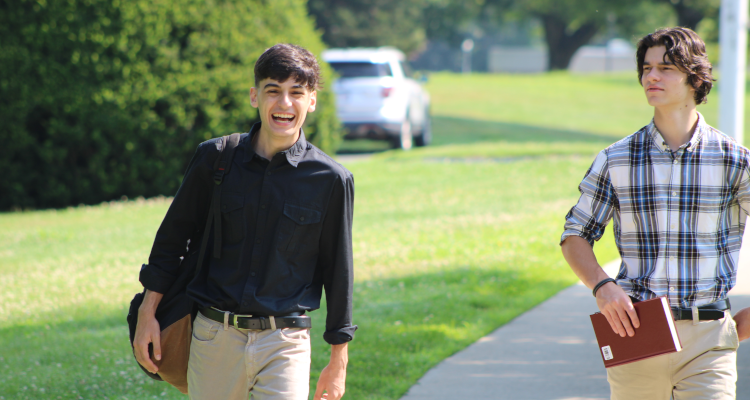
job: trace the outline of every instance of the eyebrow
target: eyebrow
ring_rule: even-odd
[[[270,87],[274,87],[278,88],[282,87],[278,84],[274,83],[267,83],[264,87],[264,89]],[[299,89],[304,87],[300,84],[298,84],[293,86],[292,85],[292,89]]]

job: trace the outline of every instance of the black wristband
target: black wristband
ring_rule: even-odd
[[[616,283],[616,280],[612,278],[606,278],[598,283],[593,289],[593,293],[594,297],[595,297],[598,290],[600,288],[606,284],[610,282]]]

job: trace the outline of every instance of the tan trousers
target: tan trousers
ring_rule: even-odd
[[[739,345],[736,325],[727,310],[723,319],[712,321],[701,321],[696,324],[691,321],[676,321],[676,327],[683,347],[682,351],[607,369],[608,379],[610,384],[612,400],[669,400],[671,395],[674,400],[698,400],[719,399],[724,400],[735,399],[737,375],[736,362],[736,351]]]
[[[309,391],[310,355],[310,340],[309,329],[294,328],[271,330],[253,330],[237,329],[231,326],[225,330],[224,324],[208,319],[199,313],[194,322],[188,369],[188,393],[191,400],[247,400],[250,393],[252,400],[307,400]]]

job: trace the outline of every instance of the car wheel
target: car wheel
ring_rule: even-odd
[[[401,124],[399,135],[393,139],[393,148],[399,148],[403,150],[409,150],[412,148],[413,140],[411,126],[411,124],[408,118]]]
[[[426,112],[424,125],[423,124],[422,130],[420,134],[414,137],[414,142],[416,146],[421,147],[426,146],[430,144],[432,139],[431,126],[431,118],[428,111]]]

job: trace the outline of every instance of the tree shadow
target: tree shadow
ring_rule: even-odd
[[[468,265],[398,278],[376,279],[355,284],[355,322],[360,328],[350,348],[350,362],[347,391],[352,398],[398,398],[431,367],[564,287],[567,283],[551,278],[539,278],[524,271],[504,267],[484,268]],[[183,399],[183,395],[167,384],[151,380],[141,371],[132,355],[125,319],[127,308],[104,312],[92,308],[84,313],[77,310],[69,315],[86,315],[70,321],[44,322],[0,329],[0,363],[14,368],[4,369],[4,380],[0,381],[0,392],[8,398],[28,399],[47,398],[76,399],[81,398],[140,398]],[[329,346],[322,340],[326,316],[324,302],[320,310],[309,313],[313,320],[313,360],[311,382],[313,388],[320,371],[328,362]]]
[[[540,142],[584,142],[610,144],[622,138],[618,136],[543,127],[514,123],[479,120],[455,117],[433,117],[433,132],[434,136],[433,145],[437,146],[453,144],[468,144],[482,142],[508,142],[517,143]]]

